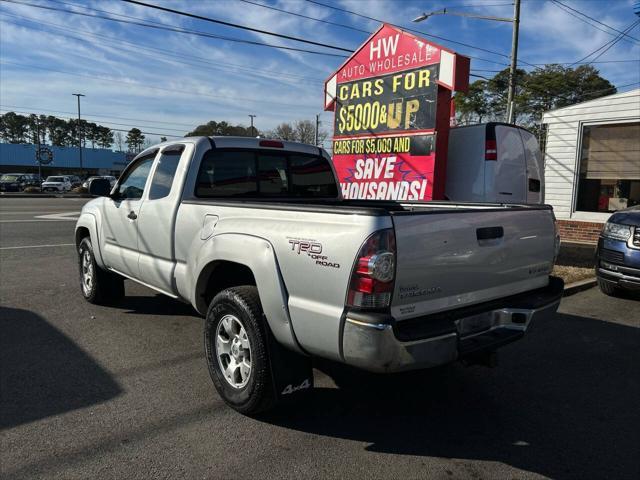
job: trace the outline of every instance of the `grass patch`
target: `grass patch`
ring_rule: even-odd
[[[552,275],[558,276],[564,280],[565,284],[570,284],[582,280],[595,277],[594,269],[592,268],[578,267],[562,265],[556,265],[553,270]]]

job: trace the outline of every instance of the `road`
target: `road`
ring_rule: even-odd
[[[595,288],[564,299],[559,313],[553,320],[537,322],[523,340],[502,349],[498,368],[452,366],[428,372],[387,378],[353,375],[351,388],[337,389],[330,376],[316,369],[316,388],[309,401],[257,419],[241,416],[225,406],[212,387],[203,357],[202,321],[191,308],[127,281],[126,298],[120,306],[109,308],[86,304],[79,292],[73,237],[74,218],[84,201],[69,199],[0,199],[0,320],[1,478],[265,478],[434,479],[640,478],[640,423],[638,411],[640,396],[640,301],[608,298]]]

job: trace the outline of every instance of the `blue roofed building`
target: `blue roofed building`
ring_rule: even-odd
[[[82,168],[80,167],[79,152],[78,147],[65,147],[41,145],[52,153],[45,156],[45,162],[50,158],[50,163],[42,164],[42,176],[61,174],[74,175],[111,175],[118,176],[135,154],[121,152],[115,152],[109,149],[93,148],[82,148]],[[31,144],[22,144],[0,143],[0,173],[38,173],[38,163],[36,159],[37,145]]]

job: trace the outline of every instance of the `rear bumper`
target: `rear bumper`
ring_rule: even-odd
[[[424,325],[429,328],[411,327],[407,329],[389,315],[348,312],[344,326],[342,346],[344,362],[356,367],[375,372],[391,372],[434,367],[452,362],[459,358],[482,351],[492,350],[522,337],[532,321],[551,316],[556,312],[561,300],[564,284],[561,279],[550,277],[549,285],[544,288],[472,307],[411,320]],[[436,331],[428,325],[437,324]]]

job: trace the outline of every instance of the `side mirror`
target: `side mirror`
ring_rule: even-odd
[[[96,196],[109,196],[111,189],[111,184],[107,179],[99,178],[91,181],[89,185],[89,194]]]

